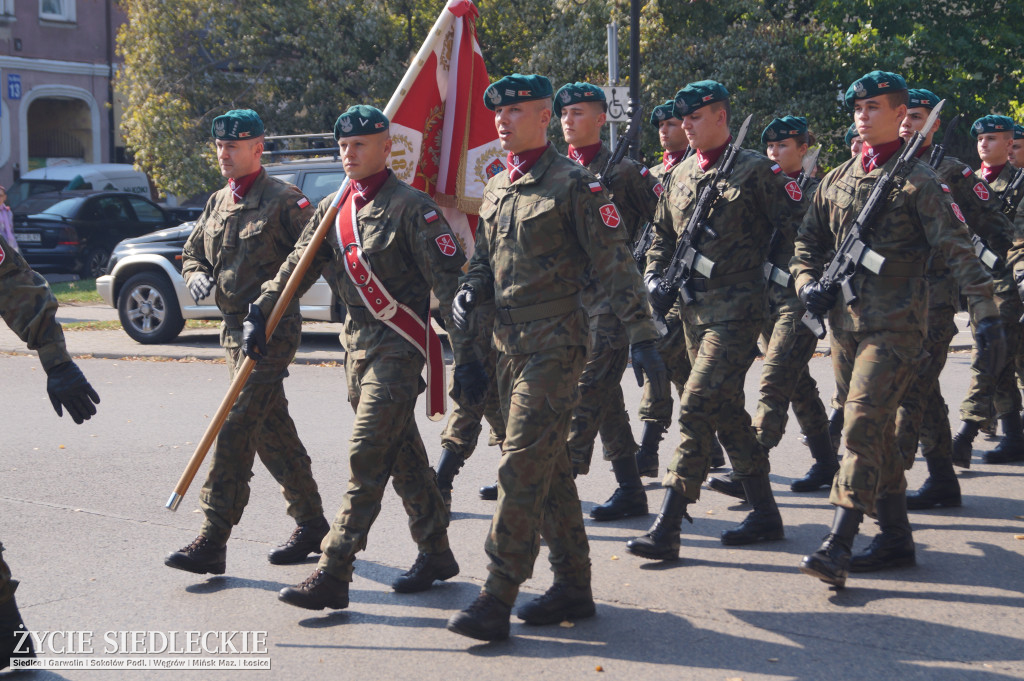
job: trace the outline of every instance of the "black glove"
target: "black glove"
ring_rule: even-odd
[[[834,306],[838,298],[837,292],[825,288],[818,282],[813,282],[804,285],[798,293],[798,297],[810,314],[816,317],[825,317]]]
[[[196,272],[191,275],[187,283],[188,289],[196,304],[198,304],[209,295],[213,288],[213,281],[211,277],[203,272]]]
[[[668,287],[660,275],[653,272],[645,276],[645,283],[648,291],[652,309],[656,315],[663,318],[673,307],[678,297],[678,290],[674,290]]]
[[[62,406],[67,408],[69,414],[77,425],[84,421],[90,419],[97,411],[95,405],[100,402],[99,396],[84,376],[80,369],[72,360],[47,370],[47,392],[54,409],[59,416],[63,416]]]
[[[668,397],[669,381],[668,372],[653,340],[647,340],[632,345],[630,351],[633,368],[639,386],[643,386],[645,373],[655,396]]]
[[[254,304],[250,304],[248,315],[243,319],[242,329],[243,333],[242,350],[245,355],[255,361],[261,360],[267,353],[266,328],[266,320],[260,308]]]
[[[479,404],[486,396],[490,382],[489,377],[482,363],[477,359],[455,367],[453,377],[452,398],[458,401],[464,396],[464,404],[471,405]]]
[[[468,331],[470,327],[470,315],[476,304],[476,291],[467,285],[457,291],[452,304],[452,312],[453,320],[457,329],[461,331]]]
[[[996,376],[1003,368],[1007,360],[1007,341],[1002,321],[999,317],[988,317],[977,323],[974,334],[977,347],[980,364],[989,375]]]

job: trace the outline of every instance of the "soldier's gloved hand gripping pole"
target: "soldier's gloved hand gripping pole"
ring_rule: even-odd
[[[175,512],[224,423],[255,365],[254,361],[246,356],[221,403],[165,506]],[[349,183],[347,177],[339,189],[332,204],[321,221],[285,286],[266,323],[266,339],[270,338],[276,328],[331,226],[335,221],[341,200]],[[383,113],[389,119],[393,116],[437,44],[446,37],[448,25],[447,12],[441,12],[438,18],[388,104]]]

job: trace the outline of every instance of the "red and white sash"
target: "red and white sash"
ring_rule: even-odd
[[[361,248],[361,241],[356,226],[355,193],[348,189],[347,196],[342,202],[337,214],[336,226],[346,265],[346,270],[351,280],[356,287],[366,307],[377,320],[381,321],[417,348],[426,358],[426,371],[427,417],[434,421],[438,420],[444,415],[446,407],[445,372],[441,341],[429,320],[423,320],[409,307],[392,298],[379,279],[373,272]]]

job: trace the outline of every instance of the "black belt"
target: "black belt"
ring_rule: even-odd
[[[763,280],[763,274],[761,266],[750,269],[714,278],[692,277],[689,286],[691,291],[696,292],[705,292],[720,288],[737,284],[760,280]]]
[[[899,262],[886,259],[882,267],[882,271],[878,276],[909,278],[922,277],[926,274],[926,263],[916,262]]]
[[[525,323],[547,318],[565,315],[582,307],[582,295],[578,292],[572,295],[559,299],[516,308],[506,307],[496,309],[496,318],[503,324],[509,325]]]

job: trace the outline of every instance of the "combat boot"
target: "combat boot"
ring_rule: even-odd
[[[839,588],[844,588],[848,574],[851,558],[852,544],[863,516],[862,511],[836,506],[832,528],[820,548],[815,552],[803,558],[799,568],[802,572]]]
[[[986,452],[983,457],[983,462],[991,464],[1002,464],[1020,462],[1024,461],[1024,432],[1020,413],[1013,411],[1000,418],[1004,435],[998,446],[993,450]]]
[[[923,510],[935,507],[961,507],[961,489],[950,459],[941,459],[926,459],[929,476],[917,492],[906,495],[907,510]]]
[[[349,604],[349,582],[337,578],[320,569],[316,569],[309,578],[295,587],[287,587],[281,590],[278,596],[279,600],[294,606],[311,610],[321,610],[326,608],[337,609],[346,609]]]
[[[640,445],[635,455],[637,467],[640,475],[644,477],[657,477],[659,473],[659,445],[668,427],[655,422],[645,421]]]
[[[637,516],[648,515],[648,504],[645,490],[638,471],[636,461],[633,456],[624,456],[611,462],[615,477],[619,485],[610,498],[604,504],[594,507],[589,514],[594,521],[607,521]]]
[[[971,460],[973,452],[973,442],[979,430],[979,424],[975,421],[966,420],[962,422],[959,431],[953,436],[952,445],[952,460],[955,465],[964,468],[970,468]]]
[[[692,524],[693,520],[686,511],[689,502],[682,493],[672,488],[667,488],[661,512],[647,534],[627,541],[627,549],[635,555],[654,560],[673,560],[679,557],[681,522],[684,517]]]
[[[712,445],[712,451],[710,459],[710,468],[714,469],[724,467],[726,464],[724,449],[719,440],[716,432],[713,436]]]
[[[793,481],[790,486],[791,490],[799,493],[816,491],[825,486],[831,486],[834,477],[839,468],[837,450],[833,448],[831,435],[827,431],[813,436],[808,436],[807,442],[815,462],[804,477]]]
[[[881,497],[876,500],[877,521],[881,531],[872,541],[867,550],[853,557],[850,564],[849,572],[871,572],[893,568],[914,566],[916,562],[914,542],[907,514],[906,497],[905,492]]]
[[[447,630],[478,640],[491,641],[503,640],[509,638],[511,608],[496,597],[483,590],[475,601],[465,609],[451,616],[447,624]]]
[[[451,550],[447,549],[439,553],[428,553],[420,552],[411,568],[392,583],[393,590],[399,593],[410,593],[419,592],[429,589],[435,580],[443,581],[455,576],[459,573],[459,566]]]
[[[268,560],[271,564],[280,565],[293,564],[303,562],[312,553],[317,554],[321,553],[321,542],[330,530],[330,525],[325,517],[322,515],[314,519],[298,525],[285,543],[269,552]]]
[[[481,500],[496,501],[498,497],[498,484],[494,482],[494,484],[481,487],[479,490],[479,497]]]
[[[557,624],[561,622],[592,617],[597,613],[590,586],[574,586],[566,583],[556,582],[542,595],[521,606],[516,613],[518,618],[530,625],[538,625]]]
[[[169,554],[164,561],[166,566],[198,574],[224,574],[226,567],[226,544],[217,543],[200,534],[193,542],[176,552]]]
[[[845,417],[844,410],[833,408],[830,412],[828,418],[828,433],[831,440],[832,447],[835,452],[838,452],[840,448]]]
[[[459,472],[465,461],[464,457],[446,448],[443,448],[436,471],[436,481],[447,510],[451,513],[453,482],[454,478]]]
[[[35,653],[32,638],[25,627],[13,595],[9,600],[0,605],[0,670],[9,667],[13,658],[35,658]]]
[[[743,501],[747,501],[746,491],[740,481],[735,479],[731,470],[728,474],[713,476],[708,479],[708,487],[716,492],[739,499]]]
[[[774,498],[767,472],[756,477],[743,479],[741,483],[751,504],[753,509],[739,526],[721,532],[721,542],[726,545],[743,545],[767,541],[784,539],[784,530],[781,516]]]

